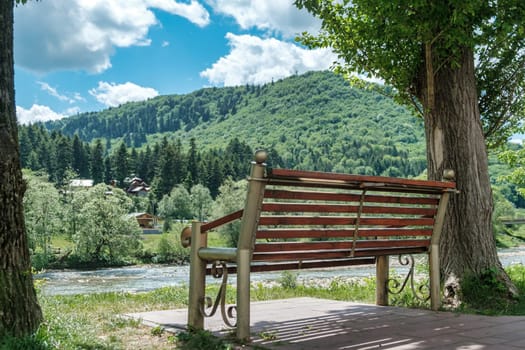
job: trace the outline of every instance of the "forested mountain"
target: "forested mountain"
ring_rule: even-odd
[[[417,175],[425,166],[423,129],[420,121],[392,100],[373,91],[353,88],[341,77],[331,72],[311,72],[260,86],[249,85],[231,88],[205,88],[186,95],[161,96],[142,102],[135,102],[98,112],[85,113],[45,124],[50,131],[57,130],[70,137],[77,133],[81,140],[90,142],[98,138],[114,140],[122,139],[128,147],[143,147],[145,143],[159,141],[165,136],[173,140],[180,138],[185,146],[193,136],[200,149],[224,148],[234,137],[254,148],[268,148],[277,150],[286,166],[308,169],[362,173],[400,175]]]
[[[135,174],[153,186],[155,198],[159,199],[180,182],[189,188],[194,184],[201,184],[209,188],[214,198],[221,183],[229,177],[235,180],[246,176],[254,149],[265,148],[270,151],[270,166],[364,174],[411,177],[419,175],[426,167],[424,135],[422,121],[388,98],[372,90],[353,88],[341,77],[330,72],[312,72],[260,86],[246,86],[231,88],[205,88],[186,95],[161,96],[147,101],[130,103],[98,112],[80,114],[58,121],[20,127],[21,158],[23,167],[47,172],[51,180],[59,186],[72,176],[94,179],[96,183],[118,180],[121,187],[125,187],[124,179]],[[523,201],[516,191],[516,185],[504,183],[505,197],[522,208]],[[494,184],[501,184],[496,179],[507,171],[492,157],[491,166]]]

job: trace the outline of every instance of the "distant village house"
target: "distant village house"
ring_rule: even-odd
[[[160,231],[158,227],[158,221],[159,217],[156,216],[148,213],[142,212],[140,213],[130,213],[129,215],[130,217],[134,217],[137,221],[144,234],[153,233],[160,233]]]
[[[87,189],[94,186],[93,185],[94,181],[91,179],[72,179],[69,184],[69,186],[72,190],[77,189]]]
[[[130,194],[131,195],[143,196],[147,196],[150,190],[150,186],[141,179],[137,177],[135,177],[130,180],[129,181],[129,185],[127,189],[126,188],[126,193]]]

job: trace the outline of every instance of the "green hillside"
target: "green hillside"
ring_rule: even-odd
[[[146,144],[153,145],[166,137],[170,140],[181,140],[185,146],[194,137],[200,150],[223,149],[234,138],[254,149],[263,148],[276,150],[285,166],[297,168],[381,175],[406,176],[417,176],[425,167],[424,136],[422,122],[405,109],[386,97],[373,91],[353,88],[341,77],[331,72],[311,72],[259,86],[250,85],[231,88],[205,88],[186,95],[160,96],[147,101],[130,103],[98,112],[85,113],[45,124],[46,128],[71,136],[77,133],[82,141],[90,142],[98,138],[110,140],[107,144],[115,145],[122,139],[128,147],[143,149]]]

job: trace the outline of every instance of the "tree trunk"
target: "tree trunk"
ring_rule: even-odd
[[[22,178],[19,157],[19,150],[15,110],[14,91],[13,50],[13,0],[0,0],[0,180],[0,337],[9,334],[17,336],[29,334],[35,331],[39,325],[42,318],[41,310],[38,304],[33,284],[29,252],[24,220],[22,201],[25,190],[25,184]]]
[[[474,70],[474,57],[471,49],[463,49],[458,67],[443,66],[438,72],[428,68],[433,64],[427,64],[424,72],[426,85],[419,90],[419,96],[425,108],[425,128],[427,144],[428,172],[429,179],[441,179],[445,168],[455,170],[457,188],[461,193],[452,196],[448,209],[440,245],[441,254],[440,259],[444,280],[461,283],[461,278],[468,274],[479,276],[489,269],[497,269],[499,276],[506,284],[513,295],[517,291],[503,269],[497,254],[491,219],[493,208],[491,186],[489,178],[487,152],[481,127]],[[432,59],[427,50],[426,60]],[[435,79],[426,79],[433,74]]]

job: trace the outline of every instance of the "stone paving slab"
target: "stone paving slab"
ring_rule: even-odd
[[[310,298],[294,298],[290,299],[255,302],[251,303],[251,320],[252,344],[267,349],[297,350],[302,349],[346,349],[350,350],[387,349],[391,350],[440,349],[475,350],[525,349],[525,316],[511,316],[497,317],[460,314],[449,312],[437,312],[426,310],[378,306],[358,303]],[[168,331],[177,332],[186,329],[187,309],[178,309],[128,314],[124,316],[142,320],[144,324],[152,326],[162,326]],[[232,330],[225,327],[219,313],[213,317],[205,319],[205,328],[220,336],[230,335]]]

